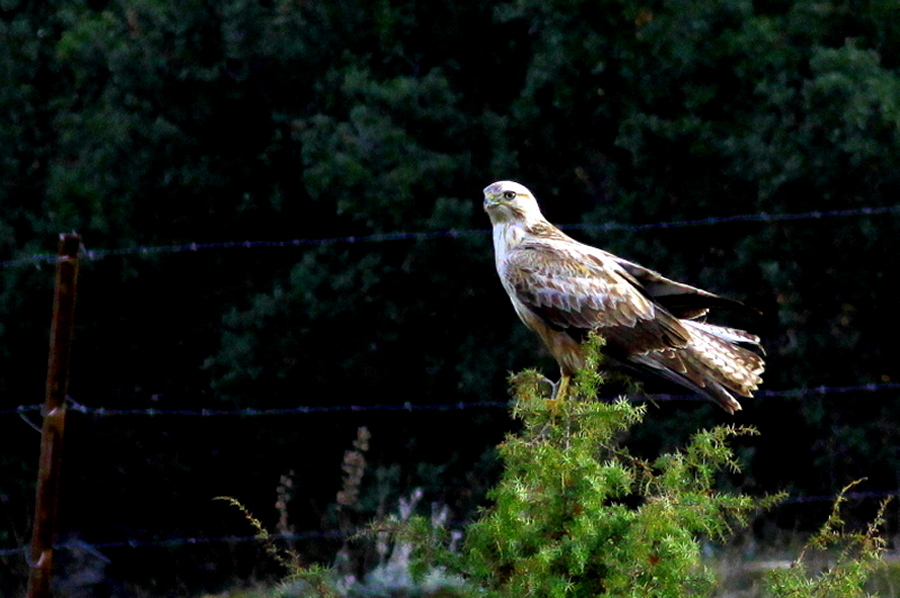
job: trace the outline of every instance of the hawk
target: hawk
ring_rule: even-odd
[[[586,366],[581,344],[592,330],[605,338],[604,353],[613,363],[633,372],[667,379],[711,400],[732,414],[742,408],[734,396],[750,397],[760,384],[765,362],[750,348],[763,352],[758,337],[741,330],[706,323],[703,318],[711,307],[742,304],[664,277],[658,273],[573,239],[545,220],[531,191],[513,181],[498,181],[484,189],[484,208],[492,221],[496,269],[515,310],[522,322],[540,337],[560,367],[561,377],[554,394],[558,399],[564,396],[572,374]]]

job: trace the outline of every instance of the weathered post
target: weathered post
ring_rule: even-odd
[[[50,596],[50,583],[56,527],[58,496],[61,467],[61,454],[64,432],[69,363],[73,334],[80,237],[74,234],[61,235],[57,266],[45,397],[35,512],[30,553],[31,557],[28,590],[28,598],[46,598]]]

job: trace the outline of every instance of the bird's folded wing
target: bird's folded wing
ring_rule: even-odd
[[[635,285],[678,318],[694,319],[704,316],[711,307],[736,308],[746,310],[755,311],[739,301],[719,296],[704,290],[668,279],[654,271],[610,254],[606,255],[625,271]]]
[[[518,300],[554,328],[565,331],[580,339],[593,329],[606,337],[610,349],[631,354],[681,347],[688,343],[689,335],[677,318],[657,306],[636,288],[629,274],[607,254],[581,251],[578,245],[562,246],[558,243],[533,242],[520,245],[507,255],[504,269],[505,283]]]

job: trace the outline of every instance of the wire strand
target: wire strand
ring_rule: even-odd
[[[128,548],[167,548],[222,543],[243,543],[261,540],[257,535],[247,536],[230,535],[215,537],[192,537],[150,540],[131,540],[90,543],[79,542],[55,544],[53,550],[71,550],[87,546],[93,549]],[[840,497],[850,500],[884,499],[889,497],[900,496],[900,490],[874,492],[859,492],[825,495],[787,497],[778,505],[800,505],[812,503],[833,502]],[[332,530],[269,534],[270,538],[283,541],[300,540],[333,539],[346,539],[373,531],[368,526],[346,531]],[[0,549],[0,557],[27,555],[28,546],[14,548]]]
[[[181,244],[157,246],[140,246],[112,249],[85,250],[81,256],[86,259],[95,260],[116,256],[146,256],[230,249],[291,248],[336,244],[375,243],[409,240],[423,241],[489,235],[490,229],[452,230],[441,231],[404,232],[312,239],[308,238],[277,241],[235,241]],[[694,220],[674,221],[640,224],[617,223],[560,225],[561,229],[607,231],[619,230],[630,231],[641,231],[657,229],[668,229],[738,223],[757,222],[767,223],[806,220],[819,220],[829,218],[867,216],[900,213],[900,205],[780,214],[761,213],[706,218]],[[56,254],[35,254],[0,262],[0,268],[14,267],[32,264],[53,263],[59,258]]]
[[[461,402],[445,404],[416,404],[409,402],[400,404],[301,406],[286,408],[264,409],[247,408],[243,409],[178,409],[174,410],[153,408],[118,409],[85,405],[67,396],[68,408],[79,413],[98,416],[172,416],[211,417],[226,416],[253,417],[279,415],[306,415],[330,413],[348,413],[382,411],[405,412],[440,412],[479,409],[507,408],[512,404],[508,401]],[[877,384],[872,383],[850,386],[821,386],[804,388],[760,391],[755,397],[760,399],[793,398],[815,395],[825,395],[880,392],[900,389],[900,383],[889,383]],[[705,401],[695,394],[668,394],[661,393],[627,397],[632,401]],[[42,410],[39,403],[0,410],[0,415],[17,414],[21,416],[25,413]],[[605,397],[600,400],[610,401],[619,400],[620,397]]]
[[[54,550],[70,550],[88,546],[93,549],[114,548],[176,547],[190,545],[199,545],[215,543],[238,543],[256,541],[260,540],[258,536],[243,536],[231,535],[216,537],[196,537],[176,538],[161,540],[137,540],[111,541],[95,543],[78,542],[74,543],[63,543],[52,546]],[[368,530],[368,528],[361,528],[357,530],[343,531],[338,530],[328,531],[309,531],[305,532],[269,534],[270,538],[278,540],[308,540],[315,539],[348,538]],[[0,549],[0,557],[27,553],[28,547],[24,546],[19,548]]]

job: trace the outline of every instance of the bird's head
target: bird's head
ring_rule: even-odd
[[[484,189],[484,208],[491,220],[492,224],[515,221],[526,221],[543,219],[536,200],[530,191],[521,184],[511,181],[497,181]]]

